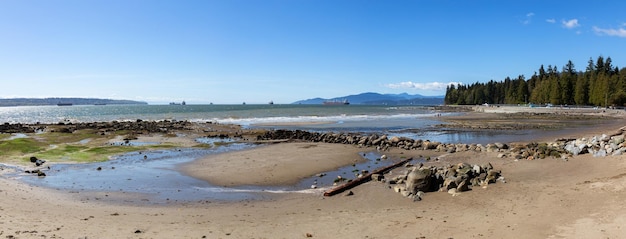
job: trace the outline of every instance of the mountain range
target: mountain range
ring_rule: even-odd
[[[372,105],[441,105],[444,101],[444,96],[425,96],[418,94],[411,95],[407,93],[395,94],[383,94],[371,92],[361,93],[361,94],[338,97],[326,99],[322,98],[316,98],[296,101],[292,104],[322,104],[327,101],[347,101],[351,104]]]

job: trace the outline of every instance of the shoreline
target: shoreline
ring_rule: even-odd
[[[203,201],[171,205],[115,205],[97,198],[106,196],[82,192],[68,193],[24,184],[14,179],[0,178],[0,210],[0,235],[20,238],[41,237],[71,238],[82,237],[98,238],[104,235],[117,238],[307,238],[390,238],[451,238],[597,238],[604,237],[617,238],[626,233],[626,207],[620,199],[626,197],[626,156],[594,157],[588,154],[569,157],[567,161],[560,158],[525,160],[497,157],[502,152],[477,152],[469,151],[452,153],[430,150],[405,150],[391,148],[385,152],[390,158],[427,157],[434,159],[424,164],[435,166],[465,162],[476,164],[492,163],[507,179],[507,184],[499,183],[461,193],[454,197],[445,192],[428,192],[420,202],[414,202],[389,189],[387,183],[369,182],[352,189],[353,196],[339,195],[325,198],[320,194],[279,194],[263,200],[246,200],[237,202]],[[230,181],[221,182],[226,185],[248,184],[249,181],[233,181],[237,178],[249,180],[253,176],[260,183],[275,184],[280,181],[288,182],[307,173],[353,162],[349,155],[367,150],[353,145],[300,142],[287,142],[269,145],[255,149],[214,155],[185,166],[187,170],[196,170],[203,177],[215,170]],[[259,132],[250,132],[231,125],[205,125],[194,129],[196,133],[184,133],[183,137],[169,137],[147,134],[139,135],[137,140],[146,142],[162,140],[181,147],[193,146],[194,141],[175,142],[176,140],[204,135],[241,134],[250,142],[256,142],[254,136]],[[604,124],[557,136],[581,138],[613,133],[625,124],[624,117],[616,115]],[[466,121],[480,121],[479,117],[494,118],[477,111],[464,116]],[[296,167],[303,167],[291,172],[282,173]],[[219,165],[211,163],[220,157]]]

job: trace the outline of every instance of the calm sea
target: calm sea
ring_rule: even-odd
[[[324,132],[328,131],[343,132],[376,133],[450,143],[476,143],[507,142],[520,139],[519,132],[469,132],[449,131],[432,126],[443,123],[435,116],[439,113],[425,106],[392,106],[346,105],[331,106],[317,105],[268,105],[97,105],[53,106],[0,107],[0,123],[32,123],[85,122],[141,120],[185,120],[195,122],[213,122],[227,124],[237,124],[249,128],[298,129]],[[520,133],[528,136],[528,131]]]

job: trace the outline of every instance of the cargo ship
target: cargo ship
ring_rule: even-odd
[[[341,101],[337,100],[333,100],[331,101],[324,101],[323,104],[326,105],[349,105],[350,103],[346,100]]]

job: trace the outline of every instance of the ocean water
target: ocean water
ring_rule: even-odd
[[[227,124],[237,124],[247,128],[290,129],[297,129],[322,132],[352,132],[368,134],[375,133],[448,143],[479,143],[506,142],[529,139],[533,136],[533,131],[451,131],[433,126],[443,123],[436,116],[440,113],[427,106],[391,106],[345,105],[328,106],[322,105],[297,105],[293,104],[281,105],[276,104],[272,105],[265,105],[96,105],[0,107],[0,123],[37,123],[120,121],[149,120],[185,120],[195,122],[211,122]]]
[[[333,106],[313,105],[271,105],[266,105],[96,105],[74,106],[39,106],[17,107],[0,107],[0,121],[12,123],[32,123],[36,122],[49,123],[55,123],[63,121],[92,122],[97,121],[128,120],[142,119],[147,120],[165,120],[213,121],[221,123],[231,123],[245,125],[268,123],[320,122],[367,120],[377,120],[387,118],[403,118],[432,116],[433,112],[426,107],[418,106],[395,107],[350,105]]]

